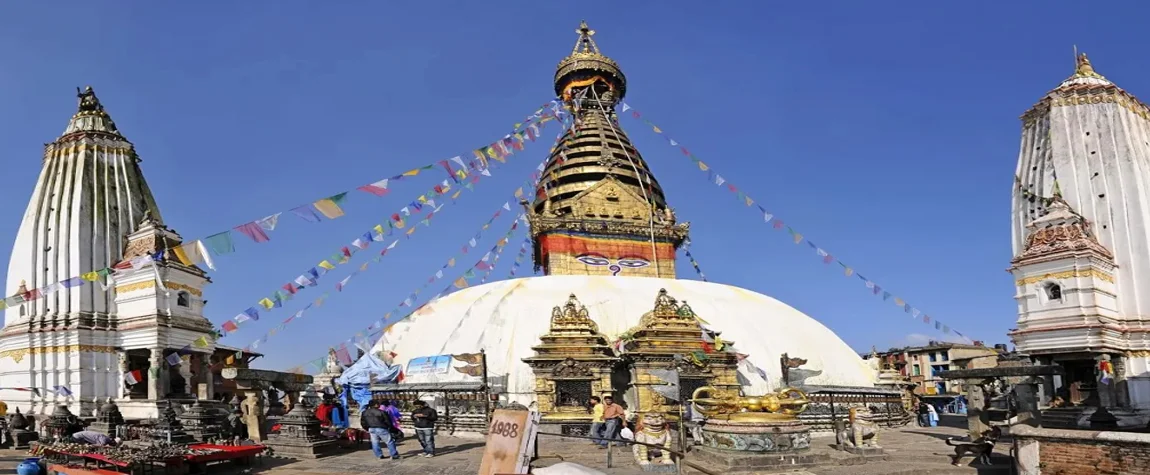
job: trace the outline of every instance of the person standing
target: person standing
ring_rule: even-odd
[[[416,400],[413,404],[415,408],[411,415],[415,432],[418,440],[424,451],[424,457],[433,457],[435,449],[434,440],[434,425],[437,420],[437,413],[435,409],[428,406],[426,402],[421,400]]]
[[[930,427],[936,427],[939,421],[939,417],[934,405],[928,405],[928,419]]]
[[[592,442],[598,445],[603,443],[602,435],[604,428],[604,420],[603,416],[604,412],[604,406],[598,396],[591,396],[590,401],[592,406],[591,411],[592,417],[589,436],[593,437]]]
[[[920,401],[918,407],[918,425],[921,427],[929,427],[929,414],[928,405],[924,402]]]
[[[379,403],[373,400],[368,402],[368,406],[360,415],[361,425],[370,435],[372,449],[377,458],[383,459],[384,457],[380,444],[383,443],[387,446],[391,459],[396,460],[400,458],[393,438],[390,431],[394,424],[390,415],[379,408]]]
[[[394,440],[398,441],[404,438],[400,423],[402,417],[396,401],[390,400],[384,400],[380,409],[387,412],[392,419],[393,425],[390,430],[391,435]]]
[[[605,423],[604,438],[608,440],[613,440],[617,439],[625,414],[623,408],[617,404],[615,404],[612,396],[607,396],[603,398],[604,404],[604,409],[603,418]],[[607,447],[607,441],[604,440],[599,444],[602,449]]]

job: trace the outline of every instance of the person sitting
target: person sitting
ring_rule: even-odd
[[[345,429],[349,427],[349,421],[347,409],[337,400],[332,403],[332,404],[329,410],[329,425],[337,429]]]
[[[317,406],[315,417],[320,420],[321,427],[328,427],[332,425],[332,411],[333,409],[332,400],[325,397],[321,404]]]
[[[110,437],[100,432],[84,430],[72,434],[71,438],[78,443],[96,446],[112,446],[116,445],[116,441]]]
[[[367,408],[360,414],[361,425],[370,435],[372,449],[377,458],[382,459],[384,458],[380,445],[381,441],[386,444],[390,454],[390,459],[397,460],[400,458],[394,440],[391,435],[390,429],[395,425],[389,413],[380,409],[378,401],[368,401]]]

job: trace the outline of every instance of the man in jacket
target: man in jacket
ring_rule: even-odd
[[[373,400],[369,402],[367,408],[360,414],[361,425],[370,435],[372,449],[377,458],[384,459],[380,444],[381,441],[387,445],[391,459],[396,460],[400,459],[394,440],[391,436],[389,428],[393,427],[393,422],[391,417],[387,412],[380,410],[378,402]]]
[[[416,408],[412,413],[412,417],[415,433],[424,451],[424,457],[433,457],[435,448],[434,443],[434,425],[437,420],[437,414],[436,410],[430,407],[423,400],[417,400],[413,403]]]

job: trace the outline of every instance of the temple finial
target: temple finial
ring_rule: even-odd
[[[82,90],[77,86],[78,107],[78,111],[102,111],[103,107],[99,100],[96,96],[92,87],[90,86],[84,86],[86,87]]]
[[[1076,66],[1075,75],[1085,77],[1101,77],[1094,69],[1090,61],[1085,53],[1079,53],[1076,57]]]
[[[583,53],[600,54],[600,52],[592,37],[596,34],[595,30],[590,29],[586,21],[582,20],[579,27],[576,31],[579,37],[575,46],[573,49],[572,54]]]

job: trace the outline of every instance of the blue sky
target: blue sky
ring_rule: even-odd
[[[75,108],[74,87],[91,84],[144,160],[142,165],[169,225],[188,238],[202,237],[263,216],[486,145],[552,95],[553,66],[571,50],[581,17],[598,31],[597,42],[629,74],[628,102],[775,215],[894,294],[973,338],[1003,343],[1017,316],[1010,277],[1009,204],[1022,112],[1073,71],[1072,44],[1089,53],[1098,71],[1134,93],[1148,94],[1149,66],[1135,59],[1150,46],[1138,22],[1149,7],[1131,3],[1120,15],[1070,15],[1050,2],[969,2],[950,7],[913,3],[693,2],[252,2],[109,5],[90,2],[6,3],[0,6],[0,144],[5,182],[0,192],[0,259],[6,258],[39,170],[42,145],[58,136]],[[859,351],[944,337],[894,306],[769,226],[639,122],[625,116],[623,124],[667,191],[681,219],[692,221],[693,252],[709,279],[773,295],[825,323]],[[468,193],[343,291],[262,345],[265,367],[281,369],[324,355],[325,349],[364,328],[425,282],[509,196],[547,151],[546,143],[530,148]],[[220,258],[208,294],[208,316],[220,324],[346,244],[445,176],[431,172],[395,185],[386,199],[353,192],[344,218],[313,225],[287,216],[268,244],[239,243],[239,252]],[[348,265],[294,302],[222,341],[233,346],[247,345],[355,268]],[[492,276],[505,279],[523,233],[518,232]],[[490,246],[509,224],[509,215],[496,222],[482,246]],[[684,258],[679,276],[696,278]]]

